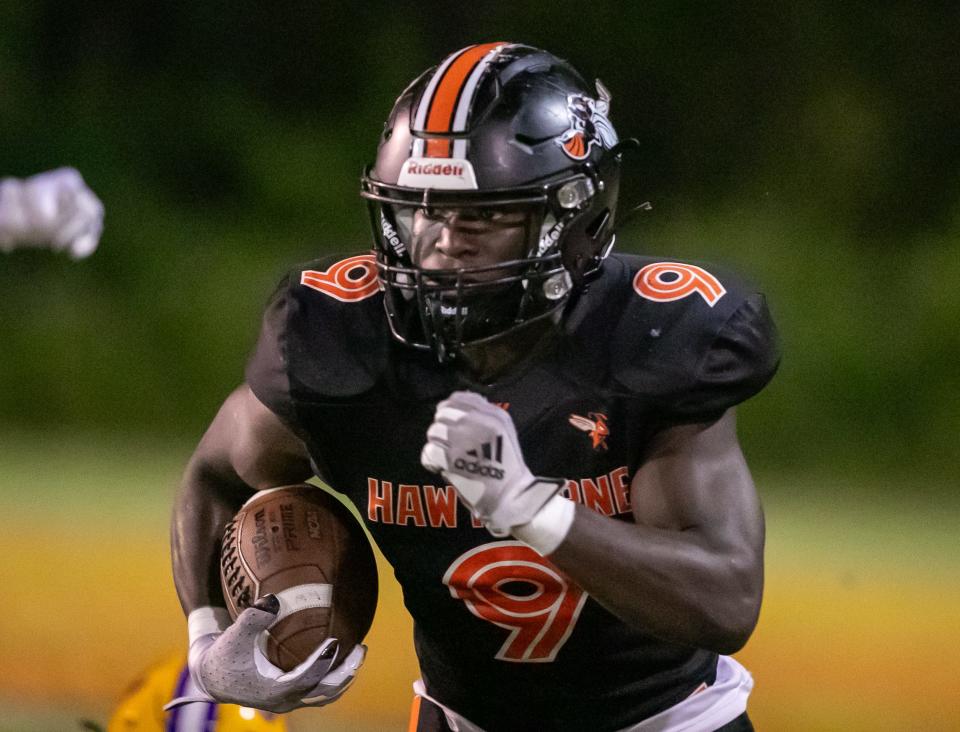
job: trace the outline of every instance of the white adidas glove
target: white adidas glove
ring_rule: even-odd
[[[91,255],[98,245],[103,226],[104,207],[101,202],[85,183],[78,171],[72,168],[60,168],[24,179],[8,178],[0,181],[0,251],[7,252],[23,247],[49,248],[55,251],[66,250],[75,260]]]
[[[275,621],[279,606],[274,597],[268,596],[239,615],[234,623],[224,630],[219,630],[230,622],[224,608],[201,608],[192,612],[188,621],[190,628],[189,670],[199,693],[173,699],[163,709],[168,710],[184,704],[201,701],[237,704],[276,713],[282,713],[306,706],[322,706],[336,700],[352,683],[365,658],[366,647],[358,644],[343,661],[338,663],[338,645],[336,639],[328,639],[306,660],[290,671],[286,672],[272,664],[264,653],[264,631]]]
[[[427,441],[421,453],[421,462],[428,470],[441,473],[454,487],[463,501],[494,536],[505,536],[512,533],[542,554],[550,554],[565,537],[573,520],[575,508],[571,501],[556,495],[564,485],[565,480],[535,477],[525,463],[514,424],[508,413],[474,392],[458,391],[437,406],[434,421],[427,432]]]

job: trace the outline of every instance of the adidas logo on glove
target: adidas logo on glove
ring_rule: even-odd
[[[469,473],[500,480],[504,478],[504,470],[479,461],[480,459],[493,460],[498,463],[502,463],[502,436],[498,436],[495,443],[487,442],[482,443],[479,450],[475,449],[467,451],[466,455],[475,459],[467,460],[459,456],[454,463],[454,467]]]

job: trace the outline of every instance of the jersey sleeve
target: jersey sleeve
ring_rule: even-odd
[[[687,387],[681,392],[674,395],[664,406],[667,413],[684,421],[707,420],[718,417],[726,410],[750,398],[762,390],[774,376],[779,365],[780,353],[777,332],[764,296],[758,293],[746,297],[717,333],[709,347],[696,364]]]
[[[358,296],[354,279],[346,278],[346,285],[341,285],[334,275],[354,269],[368,280],[375,271],[371,255],[332,256],[301,265],[283,278],[268,302],[257,343],[246,367],[246,381],[257,398],[296,431],[306,409],[315,404],[357,398],[375,385],[384,371],[389,340],[380,293],[375,284]]]
[[[287,347],[287,327],[291,296],[289,285],[289,275],[281,281],[268,302],[263,315],[260,333],[254,350],[247,364],[245,372],[246,382],[254,394],[263,404],[289,424],[296,423],[296,411],[292,392]]]
[[[713,421],[728,409],[750,398],[764,388],[776,372],[780,357],[777,331],[764,295],[732,274],[710,267],[716,275],[695,267],[715,284],[720,294],[711,301],[695,292],[682,297],[639,297],[634,286],[629,300],[624,307],[614,334],[612,365],[617,382],[633,396],[642,400],[667,423]],[[643,271],[644,259],[631,268],[630,276]],[[678,268],[695,266],[684,264],[668,264]]]

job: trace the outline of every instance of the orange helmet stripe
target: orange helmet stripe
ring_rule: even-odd
[[[424,99],[421,103],[429,104],[429,109],[424,127],[424,133],[450,133],[457,104],[466,81],[474,69],[487,53],[505,43],[493,42],[468,47],[462,50],[459,54],[446,68],[430,100]],[[427,157],[450,157],[451,141],[447,139],[435,139],[427,140],[425,153]]]
[[[446,139],[433,138],[426,141],[425,155],[426,157],[449,158],[451,155],[451,147],[450,140]]]

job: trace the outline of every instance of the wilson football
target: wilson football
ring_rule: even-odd
[[[267,489],[252,496],[225,529],[221,555],[221,584],[232,619],[267,593],[276,595],[281,605],[277,620],[268,628],[265,651],[271,663],[288,671],[308,657],[328,636],[339,639],[342,657],[363,640],[372,623],[378,596],[378,576],[372,547],[358,521],[342,503],[319,487],[304,484]]]

